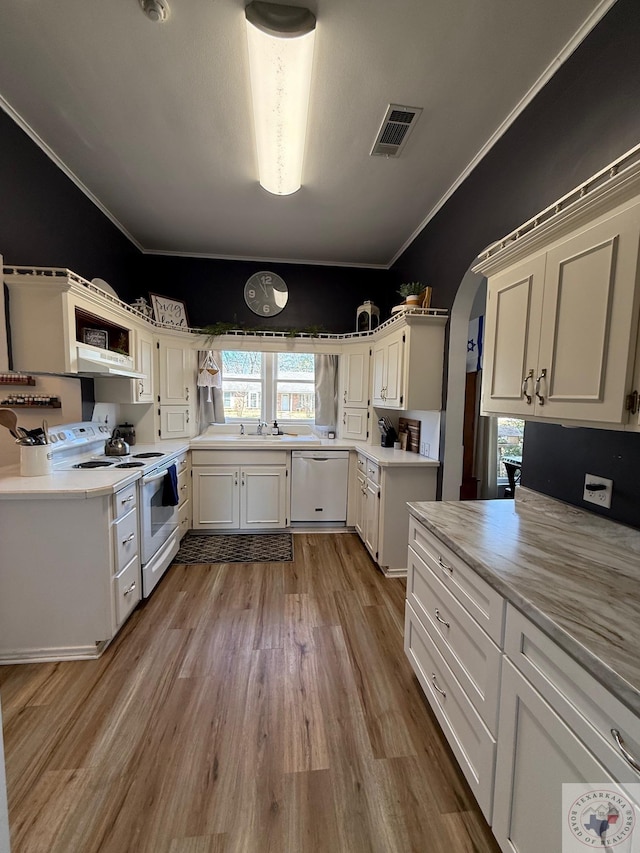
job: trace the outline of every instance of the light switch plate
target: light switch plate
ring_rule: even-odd
[[[605,508],[610,508],[612,495],[613,481],[610,479],[603,478],[595,475],[585,474],[585,484],[583,494],[583,500]],[[604,485],[605,489],[593,490],[589,490],[586,485]]]

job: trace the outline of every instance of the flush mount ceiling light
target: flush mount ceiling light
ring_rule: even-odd
[[[296,192],[301,185],[316,22],[315,16],[306,8],[286,6],[253,0],[245,9],[249,55],[250,76],[260,185],[273,194],[286,195]]]

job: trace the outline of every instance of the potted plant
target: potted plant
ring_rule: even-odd
[[[401,284],[398,292],[405,300],[405,304],[420,306],[422,299],[422,293],[424,289],[420,282],[409,282]]]

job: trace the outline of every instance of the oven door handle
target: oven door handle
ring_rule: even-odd
[[[166,470],[164,470],[157,474],[145,476],[142,480],[142,484],[145,485],[152,483],[164,478],[166,474]]]

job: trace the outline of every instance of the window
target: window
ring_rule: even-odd
[[[313,422],[315,415],[315,362],[313,353],[271,353],[232,351],[222,351],[222,379],[225,419],[229,421],[251,420],[271,422],[277,421]]]
[[[516,460],[521,461],[523,448],[524,430],[525,420],[500,416],[497,420],[497,483],[508,483],[507,473],[504,464],[503,459],[515,458]]]

